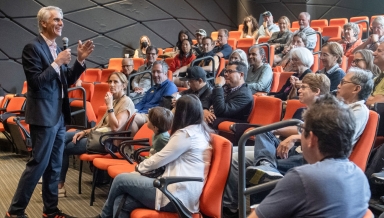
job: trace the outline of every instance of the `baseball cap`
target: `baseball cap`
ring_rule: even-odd
[[[190,79],[192,79],[197,80],[201,78],[204,81],[206,81],[206,73],[201,67],[197,66],[191,66],[193,67],[189,67],[186,72],[186,76],[184,77],[182,77],[178,78],[182,81],[186,81]]]
[[[266,11],[261,15],[266,16],[272,16],[271,12],[270,11]]]
[[[199,34],[205,37],[207,35],[205,30],[203,29],[200,29],[196,30],[195,34]]]

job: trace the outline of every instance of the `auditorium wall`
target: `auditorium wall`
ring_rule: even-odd
[[[192,35],[196,29],[203,28],[209,33],[220,28],[226,28],[230,30],[236,30],[238,25],[246,15],[253,14],[257,19],[263,11],[268,10],[272,12],[276,20],[279,16],[286,15],[292,20],[296,20],[298,13],[305,10],[312,14],[312,19],[322,18],[347,17],[362,15],[373,15],[382,13],[384,6],[384,1],[378,0],[362,1],[356,0],[237,0],[107,0],[1,0],[0,5],[0,83],[3,87],[12,92],[20,92],[25,77],[21,63],[21,55],[24,45],[38,34],[36,16],[38,10],[43,6],[54,5],[63,9],[64,15],[64,28],[61,36],[69,37],[69,44],[72,51],[72,63],[76,58],[76,46],[77,40],[93,40],[96,47],[94,51],[87,60],[87,67],[102,67],[108,63],[110,57],[120,57],[128,53],[133,55],[133,50],[139,46],[139,36],[148,35],[153,45],[162,48],[171,47],[176,43],[178,32],[182,29],[187,29]],[[61,39],[57,39],[57,43],[61,46]]]

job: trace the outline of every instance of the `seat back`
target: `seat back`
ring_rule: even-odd
[[[273,72],[273,78],[271,86],[271,88],[270,92],[276,92],[280,91],[278,89],[279,84],[280,72]]]
[[[236,49],[237,43],[237,39],[233,38],[228,38],[227,43],[227,44],[231,46],[233,50]]]
[[[97,110],[97,115],[96,113],[97,118],[97,122],[96,124],[100,122],[107,110],[107,106],[103,105],[105,106],[100,106]]]
[[[99,107],[101,106],[105,106],[105,102],[104,98],[103,98],[109,90],[109,85],[106,83],[99,83],[94,85],[94,96],[96,96],[92,98],[90,102],[94,111],[98,111]]]
[[[310,69],[311,69],[312,72],[316,72],[319,68],[319,54],[314,54],[313,57],[314,55],[314,60],[313,64]]]
[[[347,69],[349,69],[351,67],[353,59],[354,59],[354,55],[353,54],[351,55],[347,58]]]
[[[90,83],[96,82],[100,82],[101,76],[101,70],[97,68],[88,68],[90,69],[85,69],[87,70],[83,73],[85,74],[84,77],[83,82],[92,82]]]
[[[282,103],[281,99],[268,96],[254,96],[254,107],[252,110],[252,112],[249,117],[249,123],[254,124],[265,125],[280,121],[282,112]]]
[[[238,31],[243,31],[243,27],[244,25],[243,24],[239,24],[238,29]]]
[[[291,24],[291,28],[295,28],[299,29],[300,27],[299,22],[297,21],[293,21]]]
[[[105,83],[107,83],[109,76],[111,73],[116,72],[114,69],[102,69],[101,75],[100,82]]]
[[[333,38],[340,38],[341,40],[341,27],[337,26],[327,26],[329,27],[324,27],[323,30],[322,34],[323,36],[327,36]]]
[[[200,197],[200,212],[208,217],[222,217],[222,199],[231,164],[232,146],[231,142],[227,139],[221,136],[214,134],[211,135],[212,155],[211,164],[209,172],[204,186],[203,191]]]
[[[169,58],[165,58],[165,61],[169,67],[171,64],[174,60],[175,59],[171,57]],[[171,79],[171,81],[172,81],[172,80]]]
[[[312,20],[310,26],[311,27],[319,27],[323,29],[323,28],[328,26],[328,20],[326,19],[321,19],[317,20]]]
[[[356,143],[351,154],[349,158],[349,160],[353,162],[364,172],[366,168],[367,162],[372,148],[374,144],[379,120],[379,114],[373,111],[369,111],[369,118],[364,130],[359,139]]]
[[[143,58],[133,58],[134,69],[137,70],[138,70],[139,67],[145,63],[143,62],[145,62]]]
[[[237,40],[240,39],[240,38],[242,34],[242,30],[240,31],[229,31],[229,37],[227,38],[233,38]]]
[[[255,39],[253,38],[241,38],[243,39],[239,39],[237,43],[237,49],[242,49],[248,56],[248,51],[249,47],[253,45],[254,43],[255,45]]]
[[[8,105],[11,98],[15,97],[15,95],[13,94],[6,94],[4,97],[3,101],[1,103],[1,108],[6,108]],[[1,111],[0,113],[2,113]]]
[[[23,94],[27,93],[28,89],[27,91],[28,88],[27,85],[27,81],[24,81],[22,89],[21,94]]]
[[[212,32],[211,33],[211,37],[214,41],[217,40],[218,36],[218,31],[214,31]]]
[[[357,17],[352,17],[350,18],[350,22],[355,22],[364,20],[369,22],[369,20],[368,16],[359,16]],[[367,31],[367,24],[364,22],[358,24],[361,25],[362,25],[363,29],[361,30],[365,32]]]
[[[220,58],[219,66],[217,71],[218,73],[217,72],[216,77],[219,77],[221,72],[225,67],[225,59],[224,58]]]
[[[271,38],[268,36],[263,36],[258,38],[258,42],[259,44],[269,42],[267,41]]]
[[[294,73],[295,72],[281,72],[279,80],[278,91],[280,91],[283,86],[286,82]]]
[[[147,138],[149,139],[149,143],[152,147],[152,137],[154,133],[148,126],[146,122],[138,131],[133,138],[135,140],[141,139],[145,139]],[[138,145],[134,145],[134,149],[136,150],[144,146]],[[148,153],[146,152],[144,152],[143,155],[148,155]]]
[[[306,107],[307,106],[299,101],[300,100],[294,99],[289,99],[291,100],[287,100],[286,108],[284,116],[282,120],[285,120],[292,119],[293,116],[297,109],[304,107]]]
[[[25,105],[26,98],[24,97],[15,97],[11,98],[6,108],[6,112],[10,112],[19,110],[23,110]]]
[[[338,26],[342,28],[343,28],[343,27],[347,22],[348,24],[348,19],[346,18],[333,18],[335,19],[330,19],[329,24],[329,26]]]
[[[123,71],[122,70],[122,62],[123,58],[110,58],[108,66],[108,69],[114,69],[119,72]]]

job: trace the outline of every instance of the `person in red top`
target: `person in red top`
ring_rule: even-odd
[[[190,39],[184,39],[179,47],[179,54],[174,57],[173,61],[170,65],[169,68],[173,73],[174,77],[174,81],[177,86],[184,86],[184,82],[180,81],[178,78],[179,73],[184,71],[180,71],[180,68],[184,66],[188,66],[196,57],[193,53]]]
[[[342,36],[343,34],[342,40],[338,41],[338,43],[342,45],[344,53],[345,56],[348,57],[352,54],[353,54],[354,50],[363,43],[359,37],[358,38],[360,30],[358,25],[354,23],[348,23],[343,26],[343,31]]]

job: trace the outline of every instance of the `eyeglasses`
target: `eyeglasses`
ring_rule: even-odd
[[[377,25],[379,26],[372,26],[372,29],[379,29],[379,30],[383,29],[383,26],[381,25]]]
[[[224,73],[231,74],[235,72],[239,72],[240,71],[232,70],[225,70]]]
[[[351,83],[355,85],[359,85],[358,84],[354,84],[356,83],[349,81],[345,81],[343,78],[340,82],[340,84],[341,86],[348,83]]]
[[[353,59],[351,63],[353,64],[357,64],[361,61],[364,61],[364,59],[354,59],[354,61]]]
[[[310,87],[308,86],[302,85],[301,84],[300,89],[305,89]]]
[[[304,131],[305,129],[308,133],[308,129],[303,126],[303,123],[295,125],[297,126],[298,134],[301,135]]]
[[[158,54],[155,53],[145,53],[148,55],[154,56]]]

